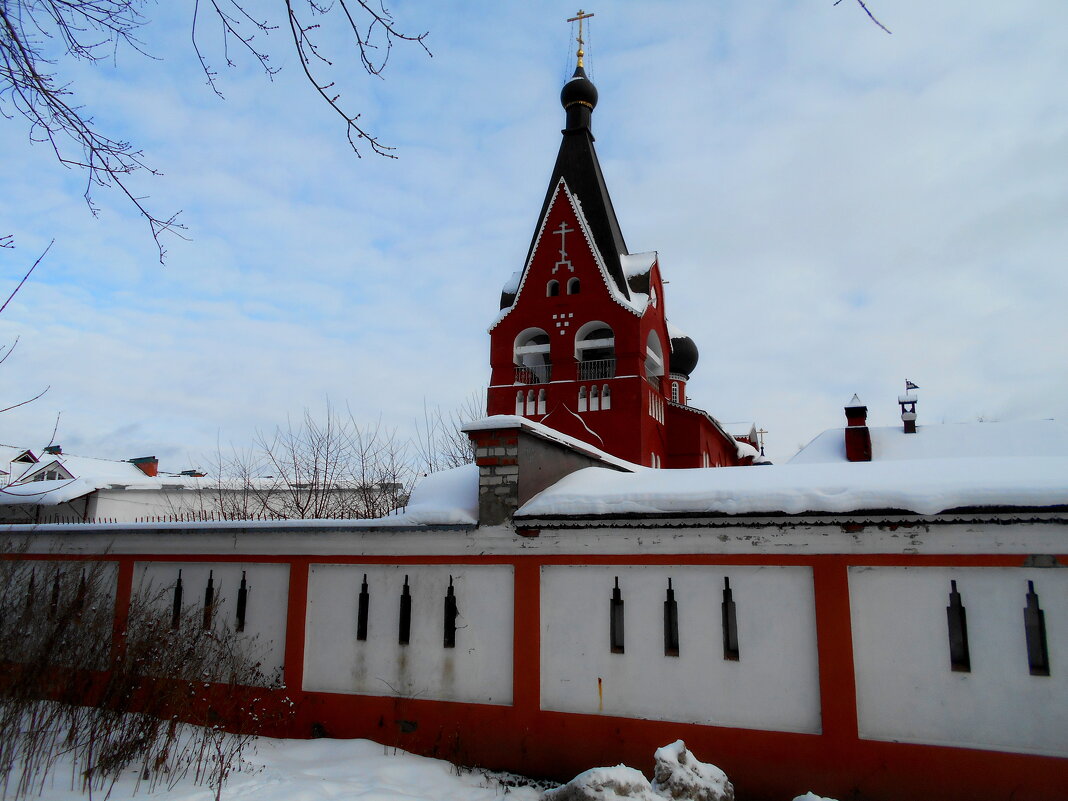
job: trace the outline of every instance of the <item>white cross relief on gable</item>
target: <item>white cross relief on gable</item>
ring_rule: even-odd
[[[568,227],[566,221],[562,221],[560,225],[554,232],[560,235],[561,239],[559,252],[560,258],[552,269],[552,273],[556,274],[561,267],[566,267],[569,272],[574,272],[574,266],[567,257],[565,237],[567,233],[574,232],[575,229]]]

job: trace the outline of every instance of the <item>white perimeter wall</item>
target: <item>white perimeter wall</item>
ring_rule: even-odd
[[[144,592],[165,610],[171,610],[174,588],[180,569],[183,583],[183,606],[203,611],[205,590],[210,572],[213,578],[214,596],[217,613],[216,624],[235,628],[239,585],[244,570],[248,589],[244,636],[249,648],[249,653],[262,663],[262,670],[268,677],[281,676],[284,657],[288,598],[289,566],[285,564],[241,563],[225,563],[137,562],[134,567],[133,592]]]
[[[541,609],[542,620],[541,695],[544,710],[613,715],[759,729],[819,733],[821,726],[812,570],[806,567],[748,566],[657,566],[551,566],[542,568]],[[724,660],[721,615],[724,576],[729,578],[736,607],[740,660]],[[680,656],[664,655],[664,602],[670,576],[678,605]],[[610,600],[617,575],[625,605],[625,654],[610,652]]]
[[[304,679],[304,690],[496,704],[511,704],[514,600],[512,566],[432,565],[343,565],[317,564],[310,567]],[[455,648],[444,648],[444,600],[451,575],[458,608]],[[409,645],[398,644],[401,592],[407,574],[411,599],[411,624]],[[367,641],[356,641],[358,599],[364,574],[368,580],[369,602]]]
[[[865,738],[1068,756],[1068,571],[1049,569],[896,567],[852,567],[849,575],[860,734]],[[1023,612],[1029,580],[1033,581],[1045,617],[1051,676],[1029,675]],[[951,580],[955,580],[966,612],[971,672],[953,672],[950,667],[947,615]]]

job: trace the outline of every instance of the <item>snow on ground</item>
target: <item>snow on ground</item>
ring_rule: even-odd
[[[459,769],[445,761],[416,756],[366,740],[282,740],[261,738],[246,754],[247,767],[232,776],[223,788],[222,799],[236,801],[348,801],[486,801],[506,796],[511,801],[537,801],[541,792],[533,787],[510,787],[500,784],[495,774]],[[169,790],[164,785],[149,793],[145,785],[136,787],[136,772],[132,771],[112,791],[109,801],[164,799],[168,801],[212,801],[215,791],[205,786],[196,786],[188,777]],[[52,782],[40,797],[44,801],[72,801],[89,797],[70,789],[70,764],[61,764],[54,773]],[[94,792],[94,798],[103,798],[103,792]]]
[[[223,801],[486,801],[505,798],[509,801],[540,801],[546,783],[537,781],[525,786],[523,778],[509,774],[459,768],[443,760],[422,757],[368,740],[346,739],[285,740],[261,737],[245,752],[243,770],[233,773],[221,791]],[[726,776],[715,766],[696,761],[680,741],[657,751],[658,777],[653,786],[639,771],[620,765],[613,768],[597,768],[579,775],[567,787],[582,785],[602,801],[664,801],[668,799],[729,799],[734,797]],[[151,791],[146,783],[138,785],[136,769],[131,769],[113,788],[107,801],[214,801],[214,790],[187,777],[168,789],[165,783]],[[82,801],[90,797],[72,788],[70,759],[61,758],[39,798],[43,801]],[[835,801],[809,792],[793,801]],[[94,790],[93,798],[104,798],[104,791]]]

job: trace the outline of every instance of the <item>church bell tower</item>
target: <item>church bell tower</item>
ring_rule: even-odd
[[[491,376],[487,406],[489,415],[521,415],[634,463],[655,467],[698,467],[740,463],[735,440],[710,415],[687,405],[685,387],[698,356],[695,343],[667,322],[664,305],[665,294],[656,252],[632,254],[627,249],[594,147],[592,119],[599,95],[583,66],[582,21],[592,16],[579,12],[578,65],[559,95],[566,116],[560,147],[524,266],[503,289],[498,317],[491,326]]]

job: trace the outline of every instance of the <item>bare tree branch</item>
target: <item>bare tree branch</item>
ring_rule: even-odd
[[[893,33],[875,17],[863,0],[855,0],[867,15],[872,22],[888,34]],[[843,1],[841,0],[835,0],[833,5],[837,6]]]
[[[35,261],[23,278],[0,307],[1,314],[14,297],[22,287],[35,269],[49,251],[55,240],[53,239],[41,254]],[[12,350],[15,345],[12,345]]]
[[[165,233],[177,233],[184,227],[177,223],[177,214],[165,218],[154,215],[128,185],[128,175],[140,169],[157,174],[143,162],[143,153],[126,141],[114,139],[100,132],[84,109],[67,101],[72,94],[68,84],[57,83],[56,75],[48,71],[57,61],[47,55],[49,40],[59,40],[69,57],[99,62],[125,44],[143,53],[134,33],[146,22],[138,9],[144,0],[20,0],[0,3],[0,112],[10,119],[15,111],[30,122],[30,140],[49,144],[61,165],[85,170],[86,179],[84,198],[94,216],[98,213],[92,195],[95,187],[114,187],[124,194],[147,222],[162,261],[166,252],[159,237]]]
[[[38,257],[19,283],[0,307],[0,314],[4,311],[12,300],[47,254],[54,243],[53,239]],[[0,413],[6,412],[32,402],[43,396],[51,388],[48,386],[36,395],[13,405],[0,409]],[[0,364],[4,363],[14,350],[20,340],[17,336],[15,340],[10,346],[0,349]]]
[[[129,175],[139,170],[159,175],[130,142],[110,137],[98,129],[90,113],[71,101],[72,87],[58,77],[63,57],[92,61],[115,60],[122,47],[150,57],[136,35],[149,19],[141,12],[148,0],[0,0],[0,114],[10,119],[18,114],[30,122],[30,141],[48,143],[61,165],[83,171],[86,177],[84,196],[91,213],[97,214],[93,191],[101,187],[117,189],[135,208],[148,225],[162,263],[166,253],[161,237],[168,233],[184,238],[177,214],[158,216],[132,188]],[[383,143],[359,121],[360,115],[346,105],[327,74],[336,59],[325,51],[323,22],[346,32],[349,48],[357,52],[365,72],[380,78],[396,41],[417,43],[427,54],[426,33],[411,36],[398,29],[389,11],[382,4],[348,0],[284,0],[284,14],[304,75],[316,93],[345,121],[347,139],[357,156],[361,139],[377,154],[393,158],[392,147]],[[211,90],[222,97],[211,55],[203,46],[201,18],[211,16],[219,26],[222,62],[233,68],[238,50],[255,60],[270,79],[278,72],[265,45],[268,35],[282,26],[249,13],[246,0],[202,0],[194,0],[190,33],[192,45]],[[9,247],[10,237],[0,237],[0,247]]]

